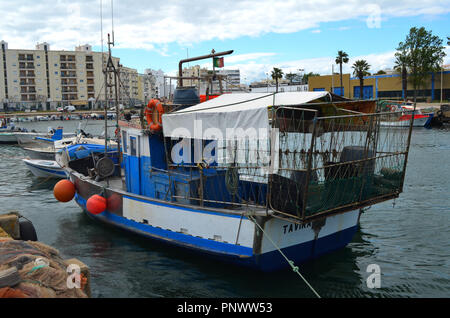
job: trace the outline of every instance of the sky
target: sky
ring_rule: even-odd
[[[450,0],[391,0],[375,1],[351,0],[340,1],[322,0],[286,0],[280,1],[258,0],[193,0],[189,1],[175,0],[160,1],[156,0],[34,0],[0,0],[0,10],[3,14],[0,20],[0,40],[5,40],[11,49],[34,49],[37,42],[48,42],[53,50],[73,50],[76,45],[88,43],[97,51],[105,49],[107,35],[114,28],[114,40],[113,55],[120,58],[122,65],[136,69],[142,74],[146,68],[159,69],[170,75],[176,75],[179,59],[209,54],[213,48],[217,52],[234,50],[233,54],[224,57],[225,69],[240,69],[242,82],[248,83],[265,79],[274,67],[281,68],[284,73],[297,72],[331,74],[337,52],[343,49],[349,56],[351,61],[343,66],[343,73],[351,72],[351,66],[357,59],[366,59],[371,66],[371,72],[393,67],[394,55],[400,41],[404,40],[411,27],[424,27],[444,40],[447,56],[443,64],[450,64],[450,49],[446,42],[450,32]],[[212,60],[203,60],[189,64],[212,68]]]

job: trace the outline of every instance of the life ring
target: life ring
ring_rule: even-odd
[[[155,131],[160,131],[162,128],[162,116],[164,112],[163,106],[162,105],[159,100],[153,99],[147,104],[147,106],[145,110],[146,119],[149,125],[150,130]],[[157,113],[158,111],[157,119],[154,119],[154,113],[156,108]]]

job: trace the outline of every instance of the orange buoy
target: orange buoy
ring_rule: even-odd
[[[90,213],[95,215],[100,214],[106,210],[107,204],[107,200],[103,197],[99,195],[92,195],[87,201],[86,207],[88,211]]]
[[[76,192],[75,185],[69,180],[65,179],[58,182],[54,187],[54,195],[57,200],[64,203],[67,202],[71,201],[74,197]]]

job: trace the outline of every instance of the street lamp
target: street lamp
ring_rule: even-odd
[[[268,72],[264,73],[266,74],[266,80],[267,88],[267,92],[269,92],[269,86],[268,77],[269,73]]]
[[[304,83],[304,79],[302,76],[300,79],[300,84],[302,85]],[[301,72],[304,72],[304,69],[298,69],[299,73],[300,71],[300,75],[301,77]]]

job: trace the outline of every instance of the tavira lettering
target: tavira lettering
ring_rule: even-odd
[[[283,228],[284,232],[282,233],[285,234],[300,230],[306,228],[310,228],[312,227],[312,223],[309,223],[305,224],[294,224],[284,225]]]

